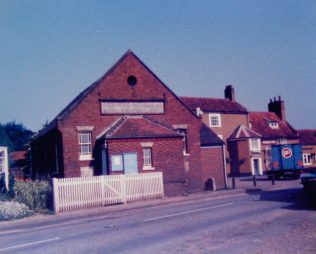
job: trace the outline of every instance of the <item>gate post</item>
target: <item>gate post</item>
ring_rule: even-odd
[[[104,177],[107,177],[103,175],[101,176],[100,177],[101,189],[101,193],[102,205],[105,206],[106,204],[106,199],[105,190],[106,178]]]
[[[164,173],[160,172],[159,177],[160,188],[161,194],[161,198],[164,198],[164,189],[163,178],[163,174]]]
[[[127,199],[126,186],[126,176],[123,174],[121,174],[120,177],[121,193],[121,201],[125,204],[127,203]]]
[[[52,179],[53,191],[53,208],[55,213],[58,213],[59,211],[59,201],[58,184],[58,180],[55,178]]]

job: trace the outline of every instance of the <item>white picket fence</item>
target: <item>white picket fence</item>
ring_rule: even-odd
[[[113,204],[130,202],[138,200],[157,198],[163,198],[164,194],[163,185],[163,177],[161,172],[156,172],[154,173],[131,174],[123,175],[117,175],[99,176],[87,177],[65,178],[61,179],[53,178],[53,185],[54,207],[56,213],[61,211],[74,210],[83,208],[108,205]]]

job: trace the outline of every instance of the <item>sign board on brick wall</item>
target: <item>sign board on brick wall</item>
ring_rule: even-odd
[[[101,110],[102,114],[163,114],[164,112],[164,103],[162,102],[101,102]]]

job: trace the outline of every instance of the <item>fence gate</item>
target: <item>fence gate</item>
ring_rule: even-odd
[[[157,172],[153,173],[134,174],[122,175],[111,175],[105,176],[83,177],[57,179],[53,178],[53,185],[54,207],[56,213],[60,211],[73,210],[83,208],[130,202],[137,200],[156,198],[163,198],[164,194],[163,185],[163,177],[161,172]]]

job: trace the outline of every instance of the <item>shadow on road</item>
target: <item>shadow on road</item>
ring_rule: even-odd
[[[268,179],[268,177],[266,176],[258,176],[260,177],[256,177],[256,181],[259,182],[271,182],[272,184],[272,179]],[[298,179],[286,178],[281,178],[279,179],[275,179],[275,183],[280,182],[295,181]],[[246,177],[242,178],[239,178],[239,181],[244,182],[254,182],[253,177]]]
[[[246,189],[246,193],[250,195],[260,195],[259,201],[269,201],[289,203],[289,204],[283,207],[284,209],[299,210],[316,210],[316,193],[311,195],[307,195],[302,188],[297,188],[277,190],[269,190],[265,191],[260,189],[261,188],[253,188],[251,189]]]

